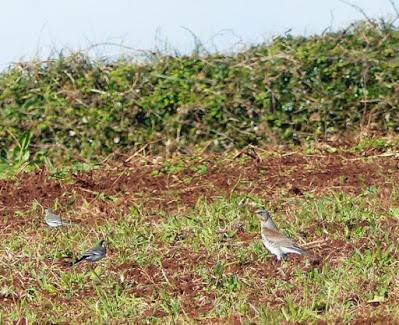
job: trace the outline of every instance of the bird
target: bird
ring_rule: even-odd
[[[288,253],[303,255],[307,254],[307,251],[306,251],[297,245],[289,238],[284,234],[280,232],[273,220],[270,213],[265,209],[256,209],[256,214],[261,221],[261,234],[263,243],[266,248],[271,254],[275,255],[278,261],[281,261],[282,258],[286,258]]]
[[[98,244],[98,245],[90,249],[85,252],[78,258],[74,261],[73,260],[72,265],[74,265],[84,260],[91,262],[96,262],[100,260],[106,256],[106,242],[105,240],[101,240]]]
[[[45,216],[44,216],[46,224],[52,228],[54,228],[67,225],[73,225],[73,223],[72,222],[68,220],[64,220],[58,215],[50,208],[46,208],[45,211]]]

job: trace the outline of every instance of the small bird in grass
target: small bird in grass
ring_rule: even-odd
[[[73,262],[72,261],[72,265],[76,264],[84,260],[91,262],[96,262],[100,260],[106,256],[106,242],[105,240],[101,240],[98,244],[98,245],[89,250],[84,253],[77,259]]]
[[[73,223],[72,222],[68,220],[64,220],[58,215],[50,208],[46,208],[45,211],[45,221],[50,227],[54,228],[62,226],[66,226],[73,225]]]
[[[263,243],[267,250],[274,255],[275,255],[278,261],[286,257],[288,253],[292,253],[301,255],[308,254],[305,250],[299,247],[289,238],[286,235],[279,231],[276,225],[272,219],[271,214],[265,209],[260,209],[255,212],[261,221],[261,234]]]

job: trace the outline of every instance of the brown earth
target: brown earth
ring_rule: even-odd
[[[278,154],[261,159],[229,159],[222,156],[207,156],[195,161],[185,161],[185,167],[174,173],[165,171],[162,164],[139,160],[127,163],[114,162],[99,169],[73,175],[71,180],[59,180],[53,177],[47,169],[39,169],[34,172],[21,174],[16,180],[0,180],[0,209],[1,223],[9,225],[8,217],[13,215],[17,211],[25,211],[30,209],[34,200],[44,207],[52,206],[56,198],[62,206],[79,207],[85,200],[95,205],[101,215],[113,217],[116,211],[122,211],[138,203],[157,209],[174,210],[194,206],[200,196],[210,201],[221,196],[229,196],[235,193],[248,193],[267,198],[282,194],[301,195],[306,192],[317,194],[324,194],[332,190],[358,194],[367,187],[374,186],[378,188],[383,201],[389,200],[393,186],[399,179],[399,160],[394,157],[375,156],[368,159],[359,154],[348,153],[343,154],[307,155],[296,153],[282,154]],[[206,166],[207,171],[201,174],[196,168],[200,164]],[[111,196],[116,198],[111,206],[106,198]],[[14,225],[25,221],[12,218]]]

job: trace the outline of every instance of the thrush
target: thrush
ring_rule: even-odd
[[[279,262],[282,258],[286,258],[288,253],[292,253],[296,254],[301,255],[307,254],[307,252],[303,249],[298,246],[289,238],[286,235],[279,231],[270,214],[266,209],[261,209],[256,211],[257,216],[261,221],[261,234],[263,243],[267,250],[275,256]]]
[[[98,244],[98,245],[90,249],[85,252],[78,258],[73,262],[72,261],[72,265],[76,264],[84,260],[91,262],[96,262],[100,260],[106,256],[106,242],[105,240],[101,240]]]
[[[46,208],[45,211],[45,221],[50,227],[54,228],[67,225],[73,225],[73,223],[71,221],[62,219],[59,215],[55,214],[55,212],[50,208]]]

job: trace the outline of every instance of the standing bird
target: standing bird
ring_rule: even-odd
[[[265,209],[261,209],[256,211],[257,216],[261,221],[261,234],[263,243],[267,250],[275,256],[279,262],[282,258],[286,258],[288,253],[292,253],[302,255],[307,254],[307,252],[301,248],[296,245],[293,241],[281,232],[278,229],[276,225],[272,219],[271,214]]]
[[[64,220],[58,215],[50,208],[46,208],[45,211],[45,221],[47,224],[49,226],[53,228],[54,228],[67,225],[73,225],[73,223],[72,222],[68,220]]]
[[[72,261],[72,265],[76,264],[84,260],[91,262],[96,262],[100,260],[106,256],[106,242],[105,240],[101,240],[98,245],[82,254],[82,256],[77,259],[73,262]]]

